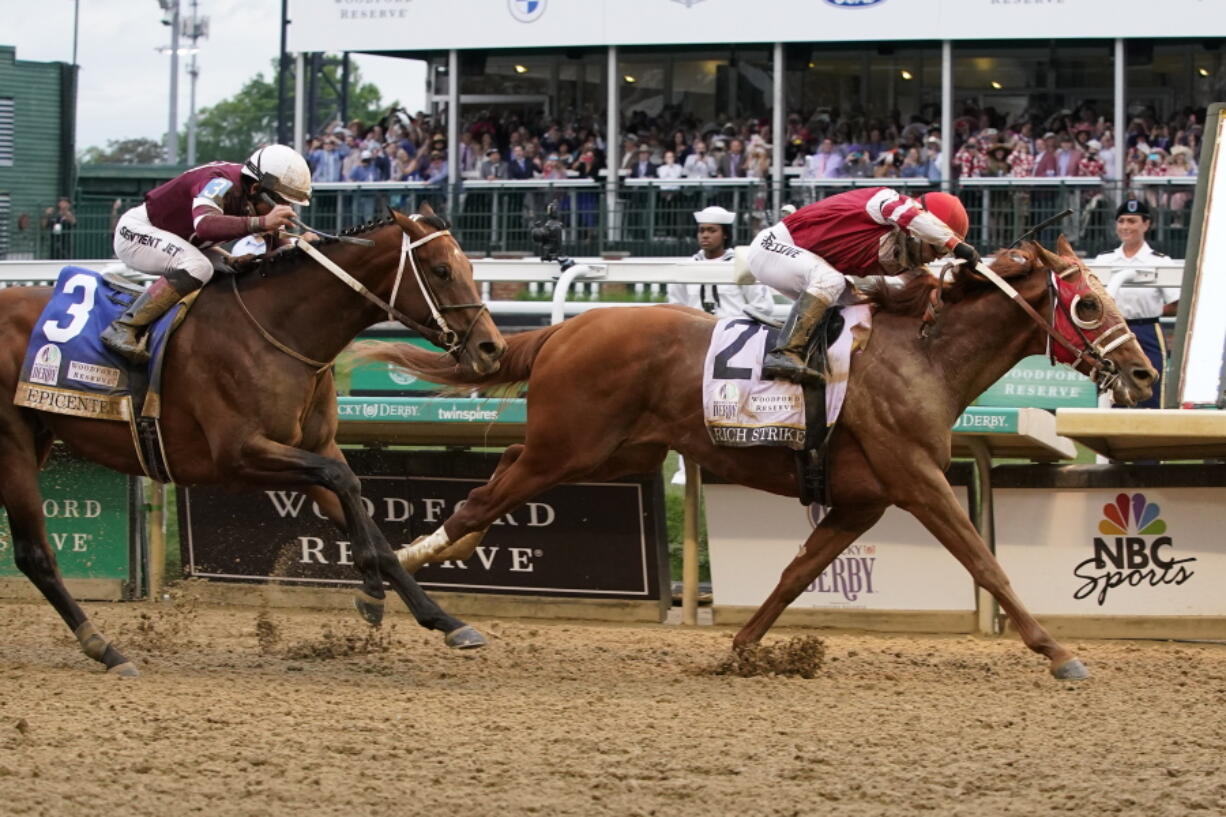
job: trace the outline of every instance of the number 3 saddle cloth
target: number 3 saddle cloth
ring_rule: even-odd
[[[61,270],[51,298],[33,327],[14,401],[19,406],[54,413],[130,423],[140,453],[140,436],[156,428],[161,409],[160,396],[163,366],[168,339],[182,320],[194,298],[189,296],[151,326],[146,340],[151,357],[147,365],[134,365],[100,343],[99,334],[133,302],[143,289],[120,276],[69,266]],[[150,473],[147,453],[141,453],[146,472],[155,479],[165,475]]]
[[[802,385],[783,380],[762,380],[761,369],[764,353],[775,345],[778,329],[746,317],[721,319],[716,325],[704,364],[703,383],[704,414],[709,434],[715,444],[730,447],[783,446],[799,451],[819,447],[837,420],[846,392],[852,355],[866,343],[871,329],[872,310],[867,304],[842,307],[842,329],[826,348],[825,367],[824,411],[806,411],[806,399],[822,399],[811,391],[808,398]],[[807,418],[818,418],[819,428],[808,428]]]

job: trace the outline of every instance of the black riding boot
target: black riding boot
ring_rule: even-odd
[[[100,336],[104,345],[136,364],[146,363],[150,356],[146,343],[148,337],[138,337],[140,331],[153,323],[187,294],[179,291],[165,276],[154,281],[132,304],[121,316],[113,321]],[[184,275],[179,277],[195,282],[198,289],[201,284],[195,279]]]
[[[809,368],[805,363],[809,343],[830,302],[805,291],[795,302],[787,319],[779,334],[776,346],[763,358],[762,375],[763,379],[784,379],[805,385],[818,385],[824,380],[822,374]]]

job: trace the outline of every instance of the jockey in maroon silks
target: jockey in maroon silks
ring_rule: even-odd
[[[305,160],[292,148],[282,145],[270,145],[256,150],[245,164],[215,162],[191,169],[146,194],[144,203],[126,212],[117,223],[114,238],[115,255],[133,270],[161,276],[118,318],[103,332],[101,339],[107,347],[136,363],[147,362],[149,354],[140,332],[188,294],[206,285],[213,275],[216,261],[224,261],[225,253],[214,245],[254,234],[272,234],[291,225],[294,205],[309,205],[311,193],[311,175]]]
[[[846,287],[846,276],[894,275],[920,267],[949,252],[971,265],[979,263],[979,253],[964,240],[969,226],[967,213],[957,196],[932,191],[913,199],[885,186],[850,190],[815,202],[785,217],[782,221],[761,231],[754,239],[747,254],[750,270],[759,280],[796,301],[774,348],[763,359],[762,376],[769,379],[781,378],[807,384],[821,382],[821,375],[806,366],[807,345],[826,310],[839,300]]]

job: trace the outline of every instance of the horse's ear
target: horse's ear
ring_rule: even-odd
[[[1063,233],[1061,233],[1058,238],[1056,248],[1057,254],[1066,258],[1076,258],[1077,254]]]
[[[419,209],[419,214],[425,217],[436,216],[435,212],[428,202],[423,202]]]
[[[1033,249],[1037,257],[1047,270],[1058,271],[1062,270],[1069,264],[1066,260],[1055,254],[1036,241],[1033,244]]]
[[[420,226],[416,224],[414,219],[404,214],[389,207],[389,213],[391,217],[401,229],[405,233],[416,236],[421,230]]]

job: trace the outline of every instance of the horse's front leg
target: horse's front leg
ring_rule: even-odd
[[[801,551],[784,570],[779,582],[770,595],[734,637],[733,646],[739,649],[758,642],[776,621],[782,613],[831,563],[842,552],[881,517],[885,506],[876,505],[867,507],[836,506],[810,534]]]
[[[1088,672],[1080,660],[1054,639],[1030,613],[1013,590],[1003,569],[976,530],[941,472],[934,467],[910,481],[895,503],[915,516],[969,572],[976,583],[989,591],[1005,611],[1028,647],[1048,658],[1052,675],[1061,680],[1080,680],[1088,677]]]
[[[333,493],[340,506],[339,518],[325,496],[315,496],[324,500],[320,508],[346,529],[351,538],[355,566],[362,578],[362,593],[365,598],[381,604],[384,594],[381,565],[396,561],[394,554],[362,506],[359,481],[337,450],[332,457],[299,449],[264,438],[255,438],[244,443],[235,467],[235,474],[247,482],[278,484],[297,484],[317,486]],[[442,612],[409,576],[402,573],[389,576],[394,580],[407,578],[406,592],[413,601],[409,605],[419,623],[428,628],[442,630],[449,634],[448,642],[452,643],[451,633],[466,629],[464,624]],[[382,558],[379,550],[380,542],[387,555]],[[461,642],[469,640],[462,632]],[[401,582],[396,582],[399,591]]]

